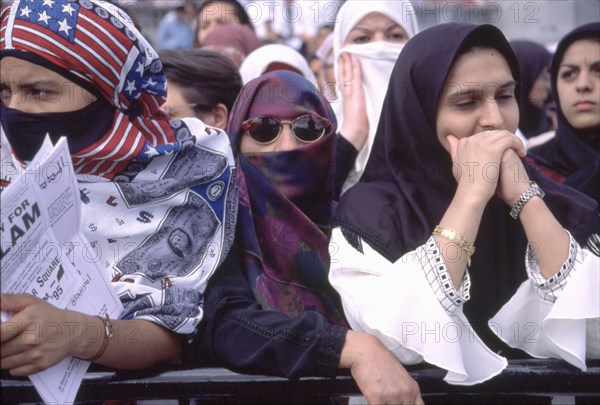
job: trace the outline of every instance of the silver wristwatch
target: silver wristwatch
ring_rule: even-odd
[[[544,191],[532,180],[529,187],[518,199],[512,208],[510,214],[514,219],[518,219],[519,214],[524,206],[533,196],[538,196],[542,199],[545,195]]]

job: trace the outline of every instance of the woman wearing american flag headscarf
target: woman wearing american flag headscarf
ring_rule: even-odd
[[[179,359],[183,340],[191,336],[202,318],[203,293],[208,279],[227,254],[232,243],[237,209],[235,165],[226,133],[207,126],[197,119],[159,120],[153,118],[166,97],[166,79],[157,54],[134,26],[129,16],[112,4],[94,0],[15,0],[2,12],[0,31],[1,110],[3,157],[23,167],[33,158],[48,133],[54,143],[63,135],[67,139],[82,198],[81,226],[96,255],[95,259],[104,269],[125,309],[118,319],[101,318],[58,308],[31,295],[1,295],[0,308],[12,312],[11,324],[20,326],[16,329],[2,328],[1,366],[15,376],[31,375],[71,356],[118,368],[140,368]],[[70,325],[71,331],[59,331],[57,339],[25,339],[33,326],[50,324]],[[104,339],[84,339],[82,328],[93,323],[104,333]]]

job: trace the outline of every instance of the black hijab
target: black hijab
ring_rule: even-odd
[[[361,181],[343,195],[334,218],[334,225],[339,226],[349,242],[359,250],[362,239],[391,262],[426,242],[446,211],[455,193],[457,184],[451,173],[451,158],[438,141],[435,128],[437,100],[452,64],[466,50],[476,45],[494,47],[504,55],[516,80],[520,77],[515,55],[501,31],[493,26],[452,23],[434,26],[413,37],[404,48],[394,68],[382,112],[372,152]],[[489,330],[486,323],[510,297],[526,276],[524,266],[527,241],[521,224],[509,216],[510,208],[499,198],[493,197],[485,209],[475,244],[477,248],[470,271],[472,285],[470,301],[465,304],[464,311],[477,332],[492,349],[506,348]],[[562,224],[581,242],[589,233],[598,217],[597,203],[574,191],[530,172],[531,177],[547,192],[546,202]]]
[[[554,101],[556,101],[558,126],[555,137],[549,141],[528,151],[528,154],[538,162],[567,177],[565,183],[579,190],[600,201],[600,126],[587,130],[579,130],[572,127],[567,120],[560,107],[559,96],[557,92],[557,83],[559,67],[566,51],[576,41],[586,38],[595,38],[600,40],[600,22],[595,22],[578,27],[565,36],[560,42],[554,55],[551,68],[551,77]]]
[[[520,68],[520,95],[518,102],[520,115],[519,128],[526,138],[538,135],[549,130],[551,126],[551,120],[546,116],[545,109],[533,106],[529,99],[529,95],[533,87],[535,82],[546,67],[550,67],[552,56],[543,46],[535,42],[526,40],[517,40],[510,43],[513,50],[518,60]]]

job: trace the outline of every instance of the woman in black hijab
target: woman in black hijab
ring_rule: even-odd
[[[361,181],[342,197],[335,215],[331,246],[330,281],[340,294],[348,320],[353,328],[373,333],[404,363],[412,364],[423,360],[449,370],[445,380],[454,384],[475,384],[500,373],[506,365],[505,355],[516,356],[507,345],[523,348],[538,357],[561,357],[585,369],[586,319],[591,321],[591,331],[598,331],[598,257],[580,246],[598,231],[598,206],[593,200],[531,172],[520,159],[524,154],[523,144],[514,136],[518,124],[517,89],[519,70],[517,61],[503,33],[492,25],[442,24],[417,34],[404,48],[393,71],[371,156]],[[555,325],[566,318],[580,330],[563,340]],[[498,312],[521,285],[518,294]]]
[[[600,22],[583,25],[573,30],[560,41],[553,59],[551,70],[551,78],[554,98],[556,102],[558,127],[554,138],[547,142],[530,150],[529,154],[534,164],[545,174],[558,182],[568,184],[600,202]]]
[[[542,134],[552,129],[552,120],[548,116],[546,111],[548,105],[551,100],[550,93],[551,89],[550,82],[550,73],[549,71],[552,54],[541,45],[535,42],[527,40],[515,40],[510,43],[513,50],[518,60],[520,68],[520,95],[518,101],[520,115],[519,128],[526,138],[530,138]]]

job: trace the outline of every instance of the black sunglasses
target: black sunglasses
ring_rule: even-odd
[[[282,130],[283,124],[287,123],[291,125],[292,130],[297,140],[303,143],[313,142],[321,138],[330,126],[330,122],[326,119],[315,115],[307,114],[298,117],[292,120],[285,120],[269,117],[258,117],[247,120],[242,123],[241,128],[249,133],[252,138],[257,142],[261,144],[269,144],[275,142]]]

